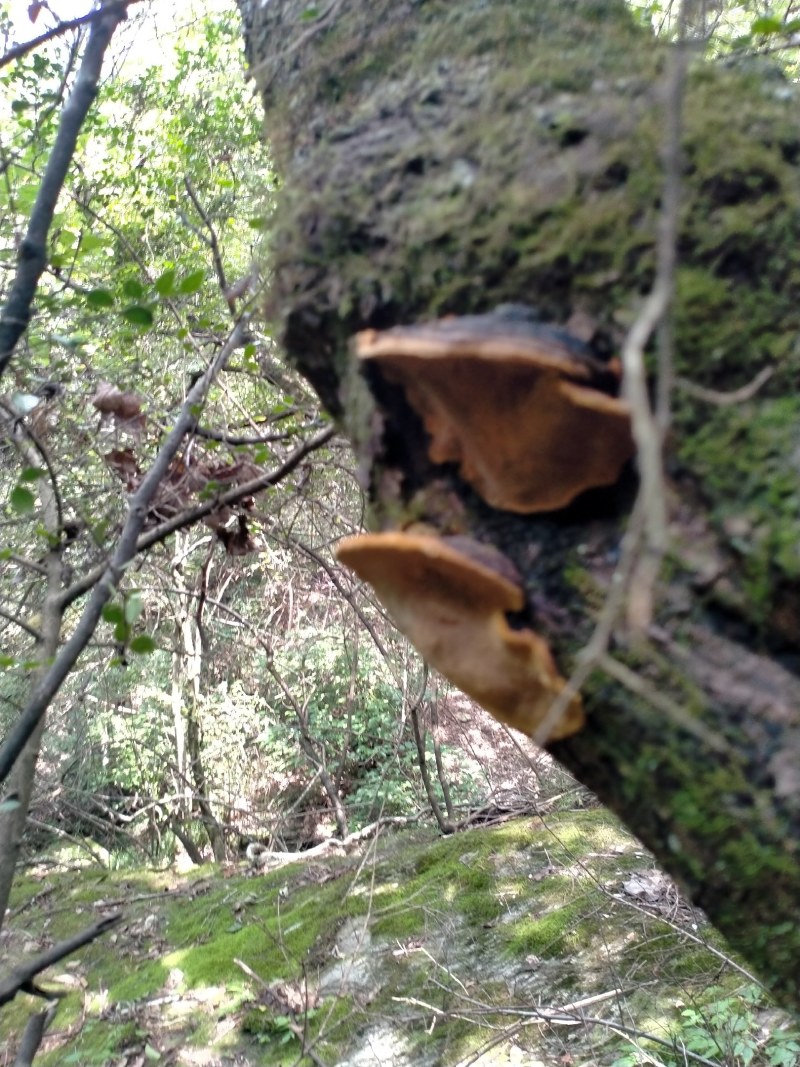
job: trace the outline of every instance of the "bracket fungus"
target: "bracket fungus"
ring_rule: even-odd
[[[414,533],[384,532],[347,538],[337,547],[337,559],[369,583],[400,629],[432,666],[503,722],[541,741],[560,739],[578,731],[585,721],[580,696],[573,697],[558,722],[546,722],[553,701],[566,684],[559,674],[547,643],[530,629],[513,629],[505,615],[523,610],[525,598],[509,561],[504,561],[509,573],[502,573],[481,546],[467,554],[469,538],[454,538],[451,543],[435,536]],[[543,725],[548,736],[538,736]]]
[[[378,367],[389,382],[402,388],[409,404],[421,418],[430,439],[428,454],[433,463],[458,463],[461,475],[490,506],[525,514],[562,509],[586,489],[613,484],[635,451],[628,404],[617,397],[620,375],[568,334],[525,318],[511,317],[499,312],[383,331],[367,330],[355,336],[357,358]]]

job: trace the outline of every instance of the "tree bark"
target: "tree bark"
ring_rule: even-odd
[[[36,769],[46,720],[42,718],[20,754],[9,777],[5,801],[0,811],[0,930],[2,930],[11,892],[14,875],[19,857],[32,798]],[[41,503],[41,523],[52,543],[42,562],[45,579],[34,654],[40,665],[32,675],[34,687],[45,674],[58,648],[63,614],[58,603],[64,571],[62,556],[63,547],[61,537],[62,520],[58,487],[51,475],[39,483],[38,492]],[[22,437],[16,442],[19,453],[29,467],[37,467],[42,461],[42,456],[28,439]],[[6,412],[0,412],[1,420]]]
[[[305,374],[353,440],[376,528],[399,527],[415,518],[495,544],[524,575],[529,615],[568,678],[603,606],[636,490],[636,472],[628,471],[613,489],[592,491],[562,511],[526,516],[492,510],[448,467],[430,462],[423,426],[395,388],[358,369],[349,344],[354,332],[456,314],[485,313],[506,302],[534,304],[545,322],[589,334],[594,351],[607,357],[619,348],[653,282],[663,174],[665,48],[634,23],[621,0],[459,0],[332,0],[309,22],[305,0],[240,0],[250,69],[265,104],[267,133],[283,183],[268,238],[273,276],[267,311],[280,325],[288,359]],[[618,622],[607,654],[582,687],[587,727],[550,750],[626,821],[787,1006],[799,1007],[800,811],[800,506],[798,502],[800,250],[795,239],[800,211],[800,127],[794,87],[755,60],[716,65],[695,56],[687,85],[682,134],[684,165],[673,332],[677,381],[666,453],[671,545],[659,579],[653,623],[637,640]]]

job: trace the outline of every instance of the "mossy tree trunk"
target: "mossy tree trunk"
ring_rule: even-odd
[[[431,465],[419,421],[375,376],[368,381],[355,365],[349,342],[356,330],[490,310],[506,302],[534,304],[545,321],[564,327],[589,322],[596,351],[614,352],[653,282],[662,177],[665,50],[631,20],[622,0],[458,0],[329,0],[310,19],[306,0],[240,0],[251,69],[266,108],[266,130],[283,183],[269,241],[272,281],[268,314],[280,324],[288,359],[305,374],[352,438],[367,483],[375,527],[398,526],[414,517],[466,531],[506,552],[524,576],[532,617],[568,676],[603,604],[634,494],[633,475],[555,515],[517,516],[487,508],[451,469]],[[674,332],[678,376],[692,384],[676,391],[666,460],[670,495],[670,551],[659,582],[656,616],[645,637],[634,644],[619,626],[610,651],[622,671],[595,670],[582,691],[589,721],[582,733],[551,746],[553,752],[627,822],[788,1006],[800,1004],[800,679],[800,400],[798,394],[800,303],[800,110],[793,88],[763,65],[716,66],[696,60],[689,75],[683,122],[684,178]],[[768,366],[770,380],[751,398],[724,404],[712,395],[742,389]]]

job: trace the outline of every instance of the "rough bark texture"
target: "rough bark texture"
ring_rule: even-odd
[[[531,623],[548,637],[564,675],[590,634],[614,567],[636,480],[630,472],[615,490],[595,491],[560,513],[526,518],[489,510],[450,469],[429,464],[422,427],[397,390],[356,368],[348,342],[355,330],[488,310],[508,301],[535,305],[545,321],[563,326],[589,316],[596,353],[612,355],[652,281],[662,172],[664,52],[616,0],[458,0],[332,0],[309,22],[305,0],[240,0],[251,69],[266,107],[266,132],[284,183],[268,244],[273,277],[268,314],[280,325],[288,357],[309,379],[352,437],[371,500],[373,524],[386,527],[421,517],[446,532],[468,531],[506,551],[525,577]],[[645,640],[632,646],[621,628],[612,645],[613,658],[634,672],[639,692],[598,669],[582,691],[590,722],[581,734],[552,746],[553,753],[618,812],[788,1006],[798,1006],[800,867],[800,555],[800,400],[798,396],[800,293],[800,128],[795,91],[761,62],[715,67],[697,61],[690,76],[684,121],[685,177],[675,333],[678,374],[707,390],[737,390],[769,365],[773,376],[751,401],[721,406],[686,390],[677,392],[668,459],[673,539],[660,584],[657,616]]]

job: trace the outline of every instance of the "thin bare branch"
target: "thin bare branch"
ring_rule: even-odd
[[[202,238],[211,251],[214,269],[220,290],[232,315],[235,314],[235,300],[228,295],[229,288],[216,231],[187,173],[184,177],[184,187],[205,228],[208,232],[208,238]]]
[[[31,560],[13,553],[9,558],[9,561],[13,562],[24,569],[32,571],[43,576],[47,574],[47,568],[39,562]]]
[[[95,940],[122,919],[122,913],[117,913],[102,920],[78,934],[55,945],[36,956],[18,965],[0,979],[0,1005],[7,1003],[22,991],[48,999],[52,999],[62,994],[46,993],[34,985],[33,980],[40,972],[70,955],[78,949]]]
[[[210,429],[199,427],[195,430],[195,435],[201,438],[221,442],[234,447],[249,446],[255,446],[281,442],[297,436],[302,432],[318,429],[321,424],[319,422],[309,426],[305,426],[301,429],[290,430],[258,436],[237,436]]]
[[[622,547],[621,560],[613,576],[610,590],[590,641],[580,653],[577,666],[535,733],[534,740],[541,745],[562,717],[568,705],[607,650],[615,626],[627,598],[628,621],[635,633],[643,631],[651,619],[654,586],[667,545],[667,500],[663,469],[662,443],[669,424],[673,371],[671,334],[668,323],[661,339],[656,412],[651,409],[644,362],[644,350],[656,328],[667,320],[673,298],[679,216],[681,151],[680,147],[681,117],[687,65],[687,46],[682,37],[674,47],[667,105],[667,136],[664,148],[665,183],[657,252],[657,270],[653,288],[629,332],[622,350],[624,392],[631,406],[633,433],[637,448],[641,486]]]
[[[676,378],[676,385],[689,396],[718,407],[728,407],[744,403],[753,398],[775,373],[775,367],[764,367],[750,382],[738,389],[728,392],[722,392],[704,388],[684,378]]]
[[[329,426],[314,437],[300,445],[276,468],[168,520],[138,537],[135,555],[164,541],[174,533],[191,526],[218,509],[235,504],[247,496],[251,496],[279,483],[301,463],[304,458],[324,445],[338,432],[335,426]],[[102,564],[86,574],[63,593],[61,604],[64,609],[93,588],[103,575],[106,565]]]
[[[683,100],[686,80],[688,47],[684,38],[684,2],[679,18],[679,39],[673,47],[665,117],[666,135],[664,147],[664,189],[657,247],[657,268],[653,287],[627,337],[622,350],[623,390],[631,406],[633,435],[636,443],[643,505],[643,542],[630,579],[628,607],[628,621],[634,630],[641,631],[649,624],[652,614],[654,586],[667,545],[668,514],[662,450],[663,440],[670,421],[670,406],[674,373],[670,313],[674,295],[681,188],[681,139]],[[661,330],[656,403],[655,412],[650,408],[643,351],[659,325]]]
[[[41,640],[41,633],[31,625],[17,616],[7,612],[0,607],[0,617],[8,622],[21,629],[37,641]]]
[[[91,638],[100,619],[103,607],[114,593],[125,571],[140,550],[140,533],[152,500],[184,438],[193,428],[197,420],[196,408],[204,400],[207,390],[245,335],[246,320],[240,320],[205,372],[189,391],[175,424],[154,462],[131,499],[127,518],[111,558],[104,567],[78,623],[52,665],[36,687],[27,706],[9,733],[0,751],[0,781],[4,780],[56,694]]]
[[[124,2],[114,2],[108,3],[102,8],[70,20],[59,21],[56,26],[32,39],[14,46],[0,57],[0,68],[20,59],[48,42],[90,23],[95,23],[105,15],[121,12],[123,20],[126,16],[128,7],[142,0],[124,0]]]

